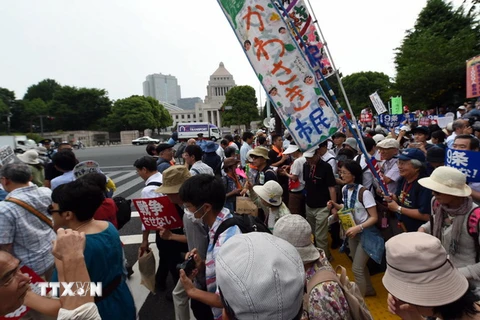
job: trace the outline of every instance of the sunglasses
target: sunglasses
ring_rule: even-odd
[[[49,215],[52,215],[54,213],[59,213],[59,214],[65,211],[59,210],[55,210],[52,205],[50,205],[47,207],[47,211]]]

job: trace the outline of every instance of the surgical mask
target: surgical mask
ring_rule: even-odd
[[[205,212],[202,216],[203,217],[197,218],[195,217],[195,213],[196,213],[202,209],[204,205],[202,205],[202,206],[195,211],[196,212],[192,212],[184,206],[184,211],[186,215],[187,213],[187,218],[191,220],[194,224],[202,225],[203,227],[203,219],[208,211]]]

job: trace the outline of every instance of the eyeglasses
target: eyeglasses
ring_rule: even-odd
[[[49,205],[47,209],[48,214],[51,215],[54,213],[59,213],[59,214],[65,211],[60,210],[56,210],[52,208],[54,207],[51,205]]]

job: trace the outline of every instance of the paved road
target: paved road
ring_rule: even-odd
[[[103,172],[107,175],[116,183],[117,190],[113,196],[122,196],[128,199],[138,198],[145,182],[136,174],[133,164],[136,159],[146,154],[145,150],[145,146],[131,146],[122,146],[96,147],[79,150],[75,150],[76,156],[80,161],[89,160],[97,161],[100,165]],[[134,275],[130,278],[129,283],[139,314],[139,319],[144,320],[156,319],[169,320],[174,320],[173,303],[165,300],[165,292],[161,292],[154,295],[149,293],[147,289],[140,285],[140,276],[138,270],[137,257],[138,249],[142,240],[140,219],[137,213],[133,212],[131,221],[120,230],[121,239],[124,244],[125,254],[129,264],[134,266]],[[152,232],[150,239],[152,249],[157,249],[154,240],[154,235]],[[170,277],[167,283],[168,290],[173,289],[173,284]],[[157,255],[157,267],[158,265],[158,253]]]

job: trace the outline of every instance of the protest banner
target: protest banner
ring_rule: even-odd
[[[300,149],[304,151],[322,142],[339,130],[339,121],[338,116],[322,88],[319,84],[314,70],[309,64],[291,29],[279,8],[270,1],[264,0],[217,0],[232,27],[234,32],[243,48],[248,59],[274,106],[277,113]],[[300,16],[300,21],[306,17]]]
[[[96,161],[90,160],[86,160],[88,161],[83,161],[77,164],[74,168],[74,175],[77,179],[89,173],[93,173],[95,172],[100,173],[100,166]]]
[[[360,120],[362,123],[371,122],[373,119],[373,115],[369,108],[366,108],[361,110]]]
[[[21,162],[16,156],[13,150],[10,146],[3,146],[1,147],[0,148],[0,167],[2,167],[5,165],[12,163],[19,163]]]
[[[175,207],[166,196],[156,198],[132,199],[132,201],[139,214],[143,224],[147,230],[156,230],[160,227],[168,229],[174,229],[183,227],[183,223],[179,216]]]
[[[400,115],[392,114],[383,114],[379,115],[379,123],[384,127],[391,128],[400,126],[406,119],[409,123],[415,121],[415,114],[413,113],[409,113],[407,114],[398,114]]]
[[[428,117],[422,117],[418,119],[418,125],[421,126],[426,126],[428,127],[431,123],[432,119],[431,119]]]
[[[466,76],[466,81],[467,87],[466,98],[472,98],[480,96],[480,55],[469,59],[466,63],[466,69],[467,67]]]
[[[26,266],[21,266],[20,270],[23,274],[27,274],[30,278],[30,288],[34,293],[39,294],[41,293],[41,289],[38,284],[42,283],[45,281],[33,271],[33,270]],[[17,320],[22,318],[30,309],[24,305],[22,305],[16,310],[2,317],[0,315],[0,320]],[[46,292],[50,292],[50,289],[47,289]]]
[[[392,107],[392,114],[403,114],[402,101],[402,97],[392,97],[391,103]]]
[[[455,150],[448,148],[446,154],[445,162],[446,166],[452,167],[464,173],[467,177],[467,182],[480,182],[480,176],[479,172],[480,168],[478,165],[480,162],[480,152],[463,150]]]
[[[369,96],[372,103],[375,109],[379,115],[384,113],[388,111],[387,110],[383,102],[377,92],[375,92]]]

